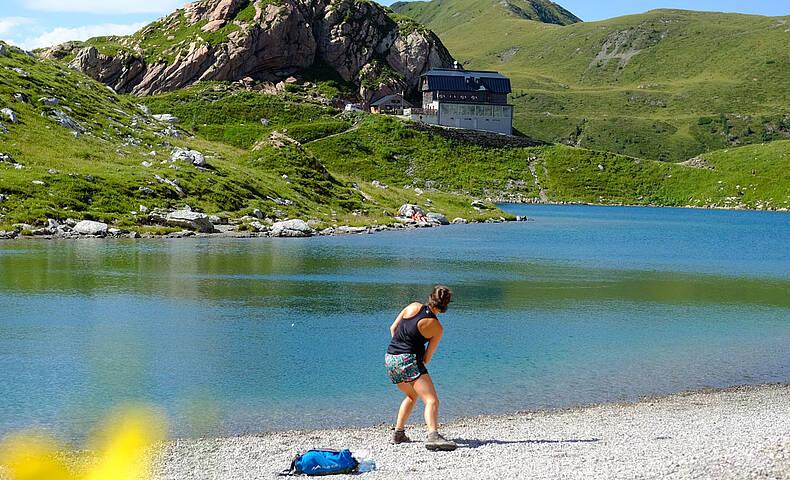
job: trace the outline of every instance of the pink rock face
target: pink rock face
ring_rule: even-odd
[[[221,0],[210,14],[208,18],[209,22],[226,21],[232,19],[235,15],[242,7],[247,5],[250,2],[243,0]]]
[[[210,21],[200,29],[204,32],[213,32],[219,30],[226,23],[225,20],[219,19],[220,20],[216,20]]]
[[[82,50],[71,66],[111,86],[119,92],[149,95],[178,89],[202,80],[237,81],[245,77],[276,83],[319,61],[333,67],[344,80],[358,84],[366,77],[368,85],[375,82],[385,64],[403,76],[365,91],[365,97],[376,94],[376,88],[392,91],[416,88],[420,75],[432,67],[449,67],[453,60],[436,36],[429,32],[414,31],[405,36],[399,34],[398,27],[383,8],[374,3],[349,0],[282,0],[278,3],[260,0],[206,0],[185,5],[182,17],[178,12],[143,30],[142,35],[158,34],[158,27],[173,30],[191,25],[201,24],[203,32],[214,32],[232,22],[239,28],[228,35],[227,41],[212,45],[196,37],[190,45],[157,45],[163,49],[171,48],[176,58],[169,64],[141,56],[145,50],[132,43],[115,57],[100,55],[93,46]],[[253,20],[237,21],[235,16],[252,2],[256,12]]]

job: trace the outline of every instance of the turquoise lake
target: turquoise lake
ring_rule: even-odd
[[[435,283],[447,284],[456,292],[450,310],[440,317],[446,333],[429,368],[441,399],[440,422],[467,415],[562,407],[710,387],[790,381],[790,213],[579,206],[505,206],[506,211],[535,219],[528,222],[464,225],[354,236],[299,239],[172,239],[48,241],[0,241],[0,433],[38,425],[66,438],[83,437],[112,406],[143,400],[166,410],[174,436],[227,435],[275,430],[392,423],[402,396],[389,381],[382,366],[392,320],[407,302],[424,300]],[[421,422],[421,403],[410,421]]]

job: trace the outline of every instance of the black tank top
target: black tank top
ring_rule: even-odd
[[[388,347],[387,353],[392,354],[416,354],[419,361],[422,362],[425,352],[425,345],[429,340],[422,335],[417,326],[418,322],[424,318],[436,318],[428,306],[424,305],[414,316],[407,318],[402,318]]]

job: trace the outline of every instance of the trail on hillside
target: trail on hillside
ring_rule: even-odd
[[[306,145],[314,142],[331,138],[337,136],[342,135],[353,132],[359,128],[359,123],[356,123],[349,128],[349,129],[333,134],[323,137],[311,140],[303,143],[302,145]]]
[[[535,184],[539,191],[539,196],[542,202],[547,203],[550,201],[542,186],[538,177],[537,172],[536,165],[537,161],[537,157],[530,157],[528,166],[531,173],[534,179]],[[547,170],[544,165],[544,175],[549,176]]]

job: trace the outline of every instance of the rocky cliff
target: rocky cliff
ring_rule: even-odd
[[[205,0],[192,3],[128,37],[101,37],[82,43],[72,42],[60,45],[39,53],[45,57],[70,61],[71,66],[110,86],[119,92],[148,95],[174,90],[199,81],[235,81],[249,76],[255,80],[277,82],[318,63],[331,67],[346,81],[360,86],[360,94],[368,100],[395,91],[415,91],[419,81],[419,75],[434,67],[448,67],[454,62],[448,51],[433,33],[411,20],[400,17],[385,7],[363,0]]]

